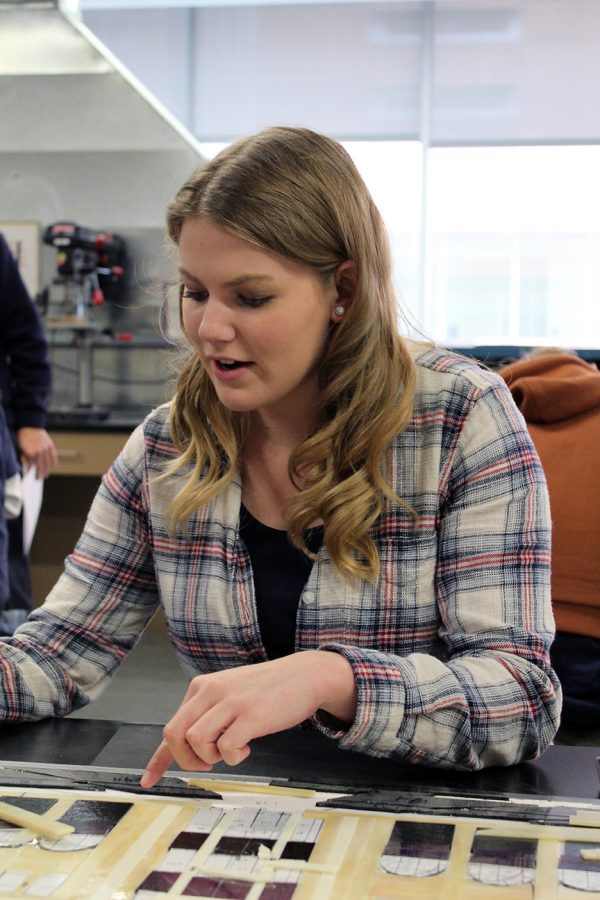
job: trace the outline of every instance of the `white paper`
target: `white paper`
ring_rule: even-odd
[[[35,478],[35,466],[30,466],[28,470],[24,473],[22,482],[23,498],[23,540],[25,552],[29,554],[40,513],[43,495],[43,480]]]

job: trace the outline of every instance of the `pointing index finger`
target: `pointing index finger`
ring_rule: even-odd
[[[158,782],[173,762],[174,758],[169,749],[167,743],[163,740],[154,753],[148,763],[140,781],[141,786],[145,788],[151,788]]]

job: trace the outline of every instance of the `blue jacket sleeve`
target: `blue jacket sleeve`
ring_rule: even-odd
[[[46,404],[51,385],[51,376],[47,343],[39,314],[23,282],[5,239],[0,234],[0,391],[9,426],[15,430],[22,427],[46,427],[47,409]]]

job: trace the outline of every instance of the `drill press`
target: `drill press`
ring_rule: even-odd
[[[58,294],[48,289],[44,292],[42,303],[44,310],[46,328],[51,332],[66,332],[71,334],[71,344],[77,349],[77,399],[75,405],[61,411],[65,417],[81,421],[101,420],[108,416],[109,410],[93,403],[93,348],[98,335],[107,329],[96,317],[95,312],[106,300],[112,297],[124,274],[123,266],[125,251],[123,240],[112,233],[81,226],[73,222],[57,222],[46,227],[43,234],[43,242],[56,248],[56,273],[51,285],[58,287]]]

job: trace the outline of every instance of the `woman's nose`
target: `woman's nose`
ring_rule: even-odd
[[[201,319],[198,326],[198,335],[199,339],[208,343],[213,343],[233,340],[235,336],[235,331],[232,319],[232,313],[225,304],[219,302],[218,300],[210,298],[205,302]]]

